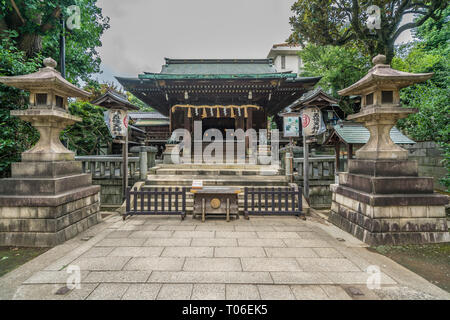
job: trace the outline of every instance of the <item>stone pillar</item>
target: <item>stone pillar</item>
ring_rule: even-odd
[[[293,181],[292,176],[293,178],[292,158],[292,155],[288,150],[285,155],[285,173],[288,178],[288,181],[291,182]]]

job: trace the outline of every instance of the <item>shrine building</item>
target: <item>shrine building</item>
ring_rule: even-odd
[[[170,132],[180,128],[186,129],[193,133],[194,121],[201,121],[203,133],[210,128],[219,129],[225,137],[226,130],[249,129],[254,129],[258,132],[262,129],[268,129],[268,118],[271,117],[281,132],[282,126],[282,119],[278,116],[279,112],[301,97],[304,93],[312,89],[321,77],[301,77],[291,70],[279,71],[275,67],[273,58],[261,59],[172,59],[166,58],[160,73],[144,73],[132,78],[116,77],[124,88],[168,118]]]

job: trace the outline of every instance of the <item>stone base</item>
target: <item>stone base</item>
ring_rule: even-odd
[[[332,206],[329,218],[330,222],[370,245],[393,245],[450,242],[450,237],[443,203],[448,200],[438,195],[427,195],[422,197],[401,195],[389,195],[388,203],[383,199],[377,203],[373,198],[378,196],[332,184]]]
[[[0,196],[0,246],[41,247],[52,247],[62,243],[74,237],[81,232],[96,224],[101,221],[100,208],[100,195],[98,186],[92,186],[90,187],[74,190],[72,192],[56,196],[30,197],[24,197],[16,196],[10,197]]]

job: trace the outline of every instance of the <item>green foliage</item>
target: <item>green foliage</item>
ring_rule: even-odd
[[[23,109],[27,108],[28,95],[21,90],[16,89],[0,84],[0,177],[5,177],[9,175],[10,167],[11,163],[20,161],[20,154],[30,148],[37,142],[38,137],[38,133],[30,124],[10,115],[10,110]],[[0,76],[10,76],[33,72],[37,70],[40,65],[40,58],[32,59],[27,59],[24,53],[16,48],[13,38],[18,35],[14,32],[6,32],[0,40]]]
[[[139,99],[131,93],[130,92],[126,92],[127,96],[129,102],[136,106],[140,108],[139,112],[150,112],[155,110]]]
[[[438,19],[441,15],[443,10],[448,6],[448,2],[440,0],[430,0],[426,1],[418,0],[403,1],[395,0],[374,0],[370,1],[364,0],[297,0],[292,7],[294,14],[290,19],[290,23],[294,31],[289,40],[294,43],[322,45],[351,46],[357,45],[363,53],[373,57],[378,54],[385,54],[389,63],[394,55],[394,44],[397,38],[405,31],[421,25],[430,17]],[[380,29],[371,29],[367,26],[368,16],[367,9],[372,5],[380,7]],[[419,17],[415,22],[401,24],[403,17],[412,12]]]
[[[99,73],[101,60],[98,52],[96,48],[102,45],[100,40],[101,36],[109,27],[109,18],[102,15],[102,10],[96,6],[97,0],[78,0],[77,2],[81,9],[81,29],[66,30],[66,76],[68,80],[75,84],[79,84],[79,80],[89,81],[91,74]],[[60,58],[59,46],[60,30],[59,26],[52,32],[48,32],[43,38],[43,46],[42,55],[52,57],[58,62]],[[73,4],[74,0],[68,3]]]
[[[78,101],[70,104],[69,109],[70,113],[81,118],[82,122],[75,124],[63,131],[62,136],[65,141],[67,141],[67,146],[70,150],[75,151],[77,155],[93,155],[98,153],[101,146],[108,145],[112,142],[112,139],[108,129],[104,121],[104,113],[105,109],[91,104],[87,102]]]
[[[443,19],[437,21],[429,20],[417,30],[416,35],[419,40],[407,47],[399,48],[399,57],[393,59],[393,67],[400,70],[410,72],[435,72],[434,77],[425,83],[406,88],[401,91],[401,100],[405,106],[418,109],[419,113],[410,115],[407,119],[400,120],[398,126],[415,140],[422,141],[436,141],[442,148],[445,155],[444,163],[449,170],[447,176],[442,178],[441,182],[450,192],[450,95],[449,76],[450,46],[448,40],[450,35],[448,18],[450,10],[446,9]]]
[[[349,101],[349,97],[341,97],[336,93],[342,89],[349,86],[364,76],[371,66],[369,58],[360,53],[358,49],[354,47],[324,46],[317,46],[309,43],[299,54],[304,64],[304,69],[300,76],[323,76],[318,84],[324,89],[340,100],[340,105],[341,109],[348,114],[354,113]]]
[[[81,10],[81,29],[66,30],[66,67],[67,79],[76,85],[81,80],[91,84],[90,75],[100,71],[100,58],[96,49],[101,45],[100,38],[104,31],[109,28],[109,18],[103,17],[101,9],[96,6],[97,0],[15,0],[16,8],[12,6],[12,1],[0,0],[0,75],[5,76],[28,74],[37,71],[42,65],[43,57],[51,57],[59,62],[59,40],[61,29],[60,18],[68,19],[67,7],[74,4],[79,6]],[[0,177],[5,177],[9,175],[11,162],[20,161],[20,154],[24,151],[29,149],[37,142],[39,134],[30,124],[10,115],[10,110],[27,108],[28,102],[28,95],[22,91],[0,84]],[[80,154],[88,154],[97,147],[96,140],[107,141],[99,132],[103,132],[103,114],[101,116],[102,124],[99,123],[99,111],[82,107],[84,123],[68,131],[69,147],[73,148]],[[81,112],[76,106],[70,109],[77,114]],[[90,116],[95,124],[95,128],[91,130]],[[70,143],[80,143],[80,147],[70,146]],[[85,128],[84,132],[78,131]]]

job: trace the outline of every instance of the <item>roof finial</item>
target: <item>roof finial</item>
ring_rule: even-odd
[[[386,56],[384,55],[379,54],[373,58],[372,61],[374,65],[385,64],[386,62]]]
[[[56,68],[57,64],[57,62],[53,59],[49,57],[47,59],[46,57],[43,61],[45,67],[54,68],[52,69]]]

